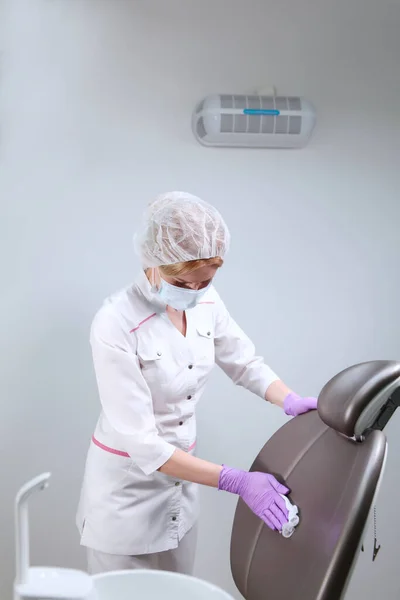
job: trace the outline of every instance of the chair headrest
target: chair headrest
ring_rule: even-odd
[[[396,388],[400,387],[400,362],[392,361],[372,361],[359,364],[346,369],[335,376],[323,387],[318,399],[318,412],[320,417],[328,426],[349,437],[360,436],[372,425],[382,408]]]

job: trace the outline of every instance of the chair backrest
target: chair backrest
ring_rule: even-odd
[[[289,498],[299,507],[300,523],[291,538],[287,539],[267,528],[240,499],[238,504],[233,527],[231,545],[231,568],[236,585],[246,600],[338,600],[343,596],[382,474],[386,455],[386,436],[377,428],[373,428],[395,391],[400,391],[400,363],[388,361],[377,361],[352,367],[339,374],[324,387],[319,397],[318,410],[291,420],[272,437],[258,455],[251,470],[272,473],[279,479],[286,482],[291,491]]]

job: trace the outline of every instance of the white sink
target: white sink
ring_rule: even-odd
[[[137,570],[133,571],[119,571],[93,576],[94,587],[96,592],[94,600],[233,600],[232,596],[211,584],[196,578],[170,572],[149,570]]]
[[[190,577],[175,573],[147,570],[110,572],[92,577],[86,573],[77,570],[48,567],[31,567],[29,557],[29,534],[28,501],[32,494],[47,487],[51,473],[43,473],[25,484],[19,491],[15,499],[16,519],[16,576],[14,584],[14,600],[37,600],[45,598],[49,600],[204,600],[234,600],[227,593],[209,583]]]

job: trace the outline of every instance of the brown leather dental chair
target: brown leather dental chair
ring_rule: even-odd
[[[285,539],[262,523],[240,499],[234,521],[231,544],[231,568],[237,587],[246,600],[340,600],[343,596],[362,542],[362,537],[384,469],[387,442],[383,429],[400,403],[400,363],[391,361],[374,361],[353,366],[340,373],[327,383],[319,395],[318,410],[293,419],[276,432],[257,456],[251,470],[272,473],[290,488],[290,500],[299,507],[300,522],[291,538]]]

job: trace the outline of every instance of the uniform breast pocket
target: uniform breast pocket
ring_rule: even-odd
[[[197,327],[196,351],[196,355],[198,360],[207,365],[213,365],[215,361],[214,334],[213,328],[207,325],[201,325]]]
[[[138,355],[143,376],[149,385],[165,384],[168,378],[168,358],[161,347],[147,346],[143,344],[138,344]]]

